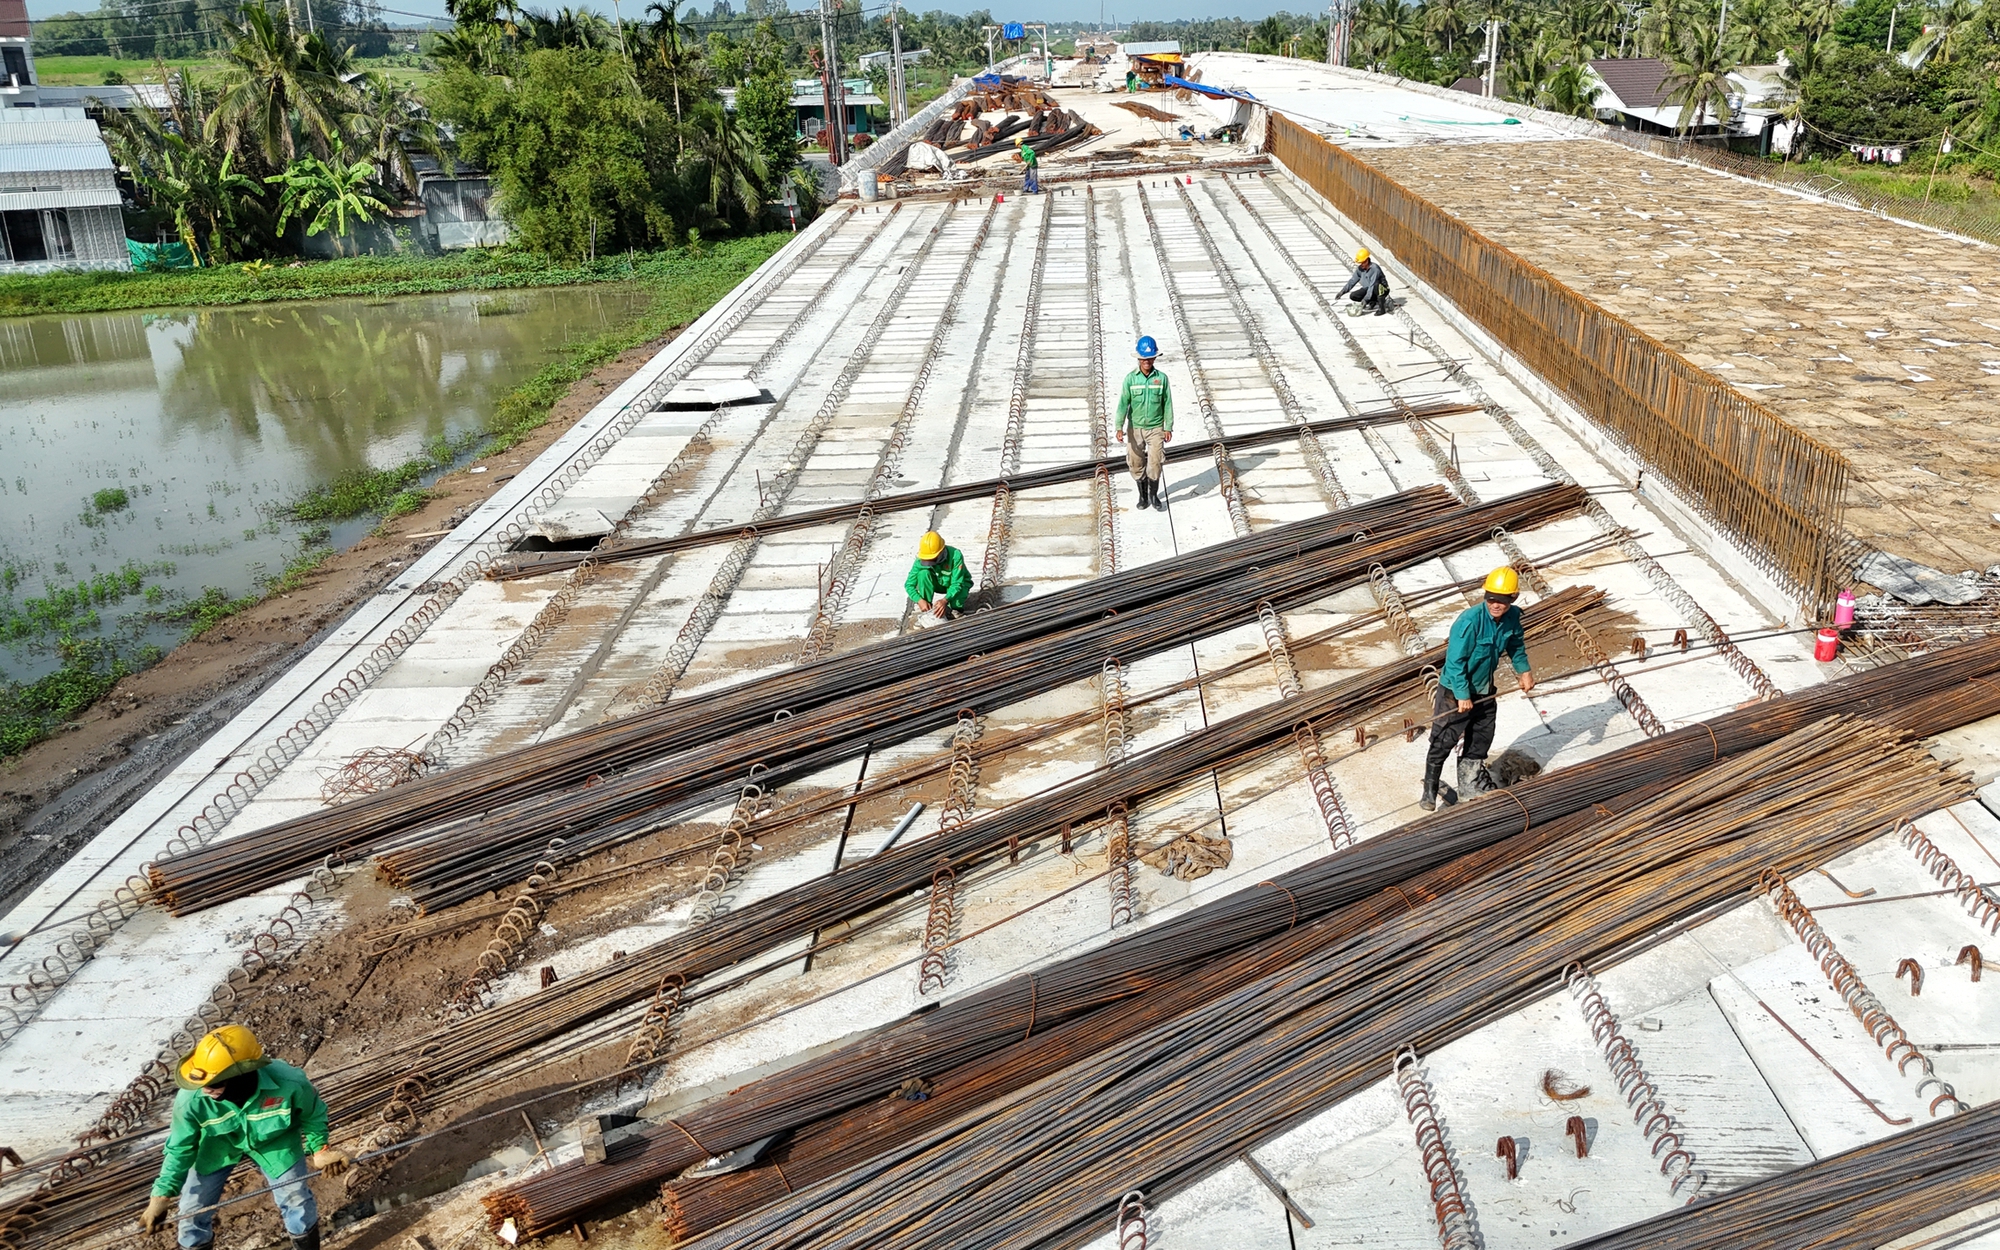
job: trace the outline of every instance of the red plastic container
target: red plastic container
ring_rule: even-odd
[[[1823,663],[1833,661],[1837,656],[1839,649],[1841,636],[1839,630],[1830,627],[1821,629],[1817,634],[1814,655],[1815,660]]]

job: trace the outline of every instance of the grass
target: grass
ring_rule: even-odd
[[[149,60],[123,59],[108,55],[36,55],[34,59],[35,76],[39,84],[46,86],[100,86],[108,73],[118,73],[129,83],[138,83],[150,79],[157,80],[156,62]],[[199,70],[217,70],[219,65],[207,57],[168,58],[166,64],[173,69],[193,67]]]
[[[129,503],[129,495],[123,488],[107,488],[96,492],[92,496],[92,505],[97,512],[106,513],[125,508]]]
[[[10,757],[47,738],[105,694],[132,670],[103,639],[66,640],[62,646],[63,667],[32,683],[0,683],[0,758]]]
[[[596,262],[556,262],[524,252],[500,249],[457,252],[441,256],[371,256],[278,265],[233,264],[159,273],[70,271],[36,275],[0,275],[0,317],[225,305],[348,297],[378,297],[623,281],[658,281],[684,267],[685,252],[599,258]],[[726,258],[730,247],[753,240],[733,240],[710,249]]]

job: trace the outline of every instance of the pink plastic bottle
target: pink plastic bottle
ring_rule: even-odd
[[[1851,588],[1844,588],[1837,595],[1832,623],[1836,629],[1844,630],[1851,629],[1854,625],[1856,602],[1855,597]]]

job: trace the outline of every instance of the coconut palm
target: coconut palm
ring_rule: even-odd
[[[1797,14],[1797,19],[1808,40],[1816,43],[1831,29],[1848,5],[1848,0],[1804,0]]]
[[[271,11],[259,0],[242,7],[239,20],[224,19],[226,67],[219,96],[207,122],[212,136],[218,134],[235,150],[249,142],[274,166],[285,166],[297,155],[294,122],[309,146],[324,152],[339,134],[341,118],[350,105],[350,92],[340,80],[321,69],[318,53],[294,27],[288,13]]]
[[[414,157],[426,156],[448,171],[452,166],[441,132],[414,90],[395,84],[379,71],[369,70],[354,82],[359,107],[350,119],[348,130],[386,178],[392,176],[412,196],[418,188]]]
[[[1980,32],[1980,8],[1973,0],[1947,0],[1932,11],[1920,37],[1909,50],[1914,64],[1921,65],[1925,60],[1934,58],[1941,64],[1949,64],[1961,58]]]
[[[1434,47],[1448,56],[1454,49],[1456,39],[1464,36],[1468,28],[1471,9],[1466,0],[1426,0],[1422,7],[1422,20],[1425,33]]]
[[[726,217],[731,206],[739,208],[745,218],[754,221],[761,209],[768,170],[756,140],[719,101],[706,101],[698,109],[696,127],[701,137],[698,146],[708,165],[707,207],[711,213]]]
[[[209,94],[189,70],[170,76],[161,65],[161,77],[167,88],[168,107],[164,115],[151,109],[106,109],[104,126],[120,162],[156,204],[171,213],[176,233],[198,263],[233,259],[239,211],[264,193],[261,184],[237,171],[236,154],[205,133],[202,118]]]
[[[678,0],[670,0],[663,4],[656,1],[645,10],[657,18],[648,33],[647,68],[666,80],[663,95],[671,98],[677,125],[684,123],[684,109],[690,97],[700,93],[689,91],[689,80],[695,76],[703,53],[677,16]]]
[[[1591,81],[1582,64],[1575,61],[1568,61],[1558,66],[1547,78],[1535,100],[1538,107],[1570,116],[1589,118],[1595,115],[1595,101],[1601,87]]]
[[[1669,72],[1662,81],[1663,103],[1681,105],[1676,128],[1683,136],[1705,124],[1711,113],[1719,126],[1726,128],[1731,120],[1729,73],[1738,65],[1725,43],[1712,28],[1698,25],[1685,33],[1671,62]]]

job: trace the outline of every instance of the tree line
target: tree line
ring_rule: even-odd
[[[158,70],[171,101],[163,114],[138,110],[110,115],[107,134],[144,199],[203,262],[269,257],[297,251],[306,232],[342,234],[417,198],[419,164],[474,167],[491,176],[498,204],[524,247],[561,259],[700,244],[701,239],[771,227],[771,206],[788,186],[808,216],[818,196],[817,180],[802,164],[793,83],[820,74],[818,13],[742,12],[716,0],[706,15],[666,0],[625,21],[582,8],[532,9],[502,0],[449,0],[452,28],[423,37],[427,82],[415,91],[357,63],[357,46],[332,19],[355,11],[322,6],[308,18],[263,0],[252,0],[186,37],[212,40],[223,64],[219,70]],[[933,70],[970,71],[985,64],[987,12],[963,16],[934,12],[901,15],[903,47],[926,47]],[[844,77],[855,76],[855,56],[891,45],[887,15],[862,13],[858,0],[839,0],[835,20]]]

